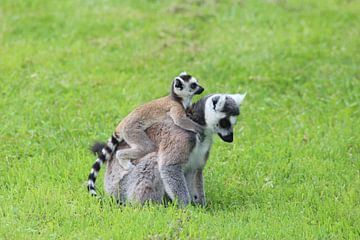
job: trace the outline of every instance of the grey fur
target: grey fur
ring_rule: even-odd
[[[178,199],[179,203],[184,206],[188,205],[190,202],[190,195],[186,182],[183,167],[181,164],[173,164],[175,165],[163,166],[159,166],[160,176],[163,181],[164,186],[166,192],[172,201],[173,200]]]
[[[200,134],[202,136],[204,130],[202,126],[188,118],[185,110],[190,107],[192,98],[195,94],[201,94],[204,89],[198,84],[196,79],[184,72],[173,80],[170,95],[147,103],[137,108],[130,113],[119,123],[110,139],[104,144],[102,149],[95,145],[98,157],[94,164],[88,177],[88,190],[91,195],[96,195],[95,182],[102,165],[107,161],[111,159],[115,153],[116,157],[124,171],[121,171],[120,176],[125,176],[126,172],[133,168],[131,161],[141,158],[147,154],[157,150],[155,143],[151,140],[145,130],[157,123],[161,123],[167,119],[171,118],[175,125],[185,130]],[[128,148],[116,148],[120,142],[127,142]],[[175,82],[180,83],[177,88]],[[162,144],[162,146],[167,144]]]
[[[212,96],[213,95],[206,95],[197,102],[194,104],[192,106],[187,112],[188,112],[188,116],[194,121],[198,123],[203,126],[207,125],[206,124],[205,117],[205,104],[208,98]]]
[[[208,129],[213,126],[207,126],[208,130],[205,133],[205,137],[204,141],[195,141],[196,137],[194,133],[186,131],[176,126],[170,119],[162,123],[156,124],[147,130],[148,137],[158,146],[157,152],[153,152],[134,162],[135,167],[124,177],[121,176],[123,171],[118,162],[113,159],[107,162],[107,170],[105,174],[105,188],[106,192],[123,202],[136,202],[143,203],[147,201],[162,202],[163,198],[167,195],[173,200],[178,199],[180,205],[187,205],[191,202],[198,204],[205,205],[206,201],[204,188],[203,169],[206,163],[212,143],[212,135],[218,131],[214,128]],[[206,102],[212,95],[208,95],[194,105],[194,110],[189,117],[198,123],[204,120]],[[226,101],[223,109],[232,109],[224,115],[232,116],[234,106],[225,106],[228,104],[235,104],[231,101]]]
[[[230,97],[226,97],[226,102],[222,110],[222,112],[226,113],[226,115],[231,116],[238,116],[240,113],[240,109],[237,105],[235,101],[235,100]]]
[[[165,194],[165,190],[163,182],[161,179],[157,164],[157,153],[150,153],[141,161],[131,173],[131,176],[127,175],[124,179],[123,184],[126,184],[125,188],[126,190],[125,195],[129,202],[135,202],[143,204],[146,201],[151,201],[157,203],[161,203]]]
[[[196,172],[194,182],[195,180],[195,186],[194,184],[195,189],[195,193],[193,197],[195,199],[193,200],[195,204],[199,204],[205,207],[206,203],[205,193],[204,186],[203,169],[198,169]]]
[[[164,188],[166,188],[168,194],[173,201],[176,197],[185,205],[189,203],[188,194],[183,172],[176,174],[186,162],[191,150],[195,144],[195,134],[184,130],[174,124],[171,119],[154,125],[146,131],[152,141],[154,141],[158,147],[158,151],[148,154],[142,158],[132,163],[136,166],[128,172],[123,170],[118,161],[114,158],[107,162],[107,169],[105,175],[105,191],[122,202],[126,201],[143,203],[147,201],[152,201],[157,202],[161,201],[158,195],[164,196]],[[128,148],[123,145],[120,149]],[[161,178],[161,185],[159,182]]]

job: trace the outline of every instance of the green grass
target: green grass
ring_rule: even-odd
[[[245,0],[223,1],[212,0],[160,1],[85,1],[75,0],[53,1],[30,1],[0,0],[0,239],[110,239],[132,239],[136,238],[167,239],[360,239],[360,1],[330,1]],[[206,93],[221,92],[249,92],[236,130],[234,144],[227,144],[216,138],[205,172],[205,180],[208,205],[205,209],[194,207],[179,209],[173,206],[127,207],[114,206],[108,201],[102,206],[86,192],[86,179],[94,158],[87,149],[94,139],[106,140],[118,122],[137,105],[166,94],[172,77],[184,70],[196,76],[206,89]],[[96,185],[102,191],[103,170]]]

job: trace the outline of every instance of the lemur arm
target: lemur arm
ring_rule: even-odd
[[[193,197],[194,201],[194,203],[204,206],[206,205],[206,201],[204,187],[204,181],[203,176],[202,169],[198,169],[195,174],[194,183],[194,191],[195,193]]]
[[[199,204],[203,206],[207,205],[206,204],[205,192],[204,187],[203,168],[197,168],[199,169],[195,169],[193,175],[192,180],[193,178],[193,183],[191,184],[193,187],[192,199],[195,204]],[[211,149],[209,149],[202,160],[202,161],[206,162],[209,156],[210,150]]]
[[[183,129],[197,133],[203,134],[204,130],[204,129],[202,126],[188,118],[182,106],[178,105],[180,106],[174,106],[170,108],[169,114],[172,119],[174,123],[174,124]]]
[[[166,192],[171,199],[172,200],[178,199],[179,203],[181,206],[185,206],[189,204],[190,202],[190,195],[187,187],[185,178],[182,166],[181,164],[176,164],[174,165],[167,165],[159,166],[160,173],[165,189]]]

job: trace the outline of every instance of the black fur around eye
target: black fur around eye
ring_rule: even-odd
[[[190,89],[196,89],[197,85],[196,83],[191,83],[190,87],[192,88]]]
[[[231,123],[230,122],[227,118],[224,118],[220,120],[219,123],[221,128],[225,128],[226,129],[231,127]]]

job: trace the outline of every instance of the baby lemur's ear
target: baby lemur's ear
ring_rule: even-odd
[[[240,106],[247,94],[247,93],[243,94],[230,94],[229,96],[234,99],[237,105]]]

